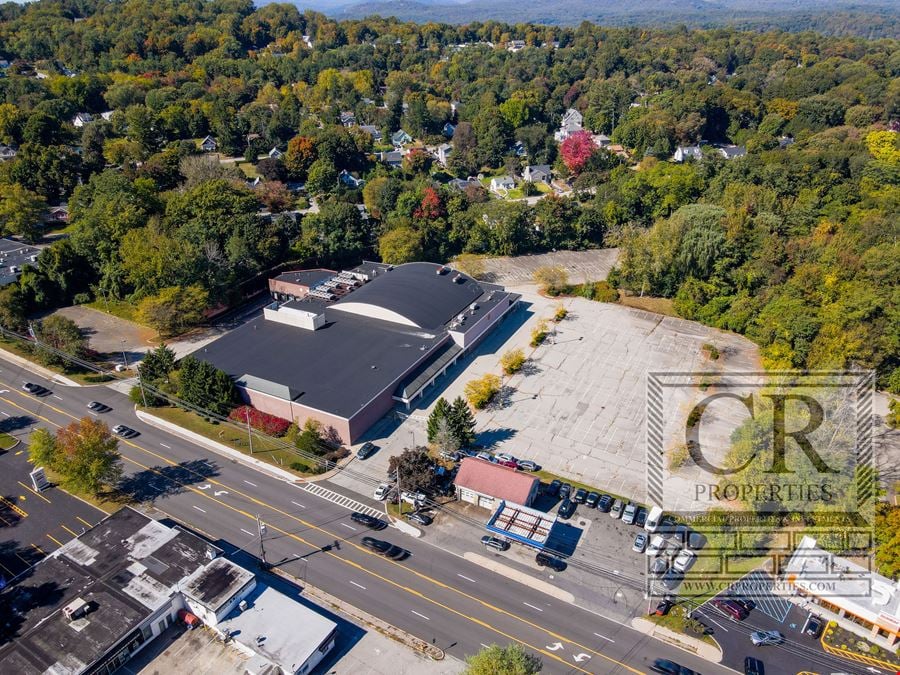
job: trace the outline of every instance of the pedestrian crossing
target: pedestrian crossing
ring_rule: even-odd
[[[385,515],[384,511],[372,507],[362,503],[322,486],[317,483],[304,483],[300,487],[307,492],[316,496],[353,511],[360,512],[383,519]]]

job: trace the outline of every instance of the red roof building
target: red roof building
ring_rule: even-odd
[[[484,508],[492,509],[502,501],[529,506],[536,496],[540,482],[537,477],[517,470],[472,457],[462,459],[455,481],[457,498]]]

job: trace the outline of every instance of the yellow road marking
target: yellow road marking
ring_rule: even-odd
[[[47,532],[46,536],[58,545],[63,547],[63,543],[58,540],[48,533]]]
[[[0,502],[19,515],[23,517],[27,517],[28,513],[22,509],[13,502],[6,498],[7,497],[0,496]]]
[[[454,587],[392,560],[384,559],[389,563],[407,571],[424,581],[453,592],[497,613],[507,616],[556,639],[566,642],[639,675],[641,671],[635,670],[626,664],[511,612],[494,605]],[[494,631],[584,673],[590,672],[572,664],[551,652],[537,648],[517,638],[510,636],[474,617],[470,617],[397,582],[381,576],[329,551],[327,554],[389,584],[423,598],[429,602]],[[253,503],[266,508],[310,528],[338,539],[369,555],[376,555],[361,546],[315,524],[306,521],[217,480],[202,475],[197,472],[190,471],[208,482],[229,490]],[[182,487],[255,521],[256,516],[226,503],[200,490],[166,477]],[[176,462],[126,439],[120,439],[124,443],[156,458],[172,466],[179,466]],[[269,523],[270,527],[316,550],[322,549],[295,535]],[[79,418],[48,403],[41,404],[74,421]],[[123,456],[122,459],[160,475],[155,469]],[[54,426],[62,426],[40,417]],[[27,397],[14,389],[19,396]],[[16,406],[28,412],[32,411]]]
[[[42,499],[48,503],[52,503],[51,501],[30,487],[18,480],[17,483],[36,496]]]
[[[15,453],[15,456],[18,456],[24,453],[24,450],[20,450]]]
[[[61,527],[71,534],[76,537],[79,536],[78,533],[75,532],[62,523]]]
[[[47,553],[37,545],[33,543],[31,545],[40,553],[45,556],[47,555]]]
[[[88,527],[93,527],[93,525],[87,521],[82,518],[78,516],[75,517],[81,522]]]

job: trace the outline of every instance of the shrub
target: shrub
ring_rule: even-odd
[[[91,302],[92,298],[91,293],[78,293],[73,296],[73,304],[78,305],[85,304]]]
[[[606,281],[599,281],[585,284],[582,289],[582,294],[587,298],[594,301],[613,303],[618,301],[618,292]]]
[[[96,374],[89,374],[84,376],[83,378],[85,382],[92,383],[103,383],[111,381],[114,379],[112,376],[102,373]]]
[[[704,343],[701,348],[705,356],[711,360],[717,360],[720,356],[720,352],[714,344],[710,343]]]
[[[668,467],[670,471],[677,469],[685,465],[690,458],[689,448],[687,444],[679,444],[669,450],[668,457]]]
[[[554,315],[553,320],[558,323],[565,319],[568,315],[568,310],[564,306],[560,304],[557,308]]]
[[[550,295],[555,296],[568,291],[568,276],[566,271],[561,267],[541,267],[534,271],[534,280],[539,286],[541,291]]]
[[[500,362],[504,372],[507,375],[511,375],[521,370],[526,360],[523,350],[519,349],[509,350],[502,355]]]
[[[249,416],[249,422],[251,427],[268,435],[277,437],[281,437],[287,432],[290,425],[289,421],[279,417],[257,410],[251,406],[243,405],[232,410],[228,416],[231,421],[242,424],[246,424]]]
[[[543,343],[546,340],[548,333],[547,325],[545,320],[540,320],[532,331],[530,344],[532,347],[536,347]]]
[[[496,375],[489,373],[480,378],[468,382],[465,387],[465,395],[470,404],[476,409],[482,409],[500,392],[500,378]]]
[[[697,407],[693,407],[686,421],[687,427],[691,428],[696,426],[700,421],[702,415],[702,411]]]

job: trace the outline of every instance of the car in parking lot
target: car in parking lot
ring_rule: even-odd
[[[515,469],[519,468],[515,460],[503,460],[497,459],[495,463],[501,466]]]
[[[533,461],[529,460],[517,460],[517,468],[520,470],[530,472],[538,471],[541,467]]]
[[[682,549],[672,563],[673,568],[681,572],[687,572],[694,563],[696,559],[696,555],[691,551],[687,549]]]
[[[47,388],[37,384],[29,382],[25,382],[22,386],[23,390],[30,394],[38,396],[50,392]]]
[[[599,499],[596,508],[600,511],[605,513],[609,512],[613,503],[613,499],[610,495],[602,494]]]
[[[645,522],[644,529],[652,533],[658,529],[662,515],[662,509],[657,506],[653,506],[650,511]]]
[[[661,580],[666,589],[673,591],[680,585],[684,578],[684,573],[671,568],[661,577]]]
[[[765,671],[764,664],[758,659],[751,656],[747,656],[744,661],[744,675],[765,675]]]
[[[562,482],[554,478],[546,487],[545,492],[547,495],[555,497],[559,494]]]
[[[770,630],[766,631],[756,631],[750,634],[750,638],[753,645],[756,646],[777,645],[784,642],[784,637],[778,630]]]
[[[373,443],[369,442],[365,442],[359,449],[356,456],[358,460],[364,460],[368,458],[376,452],[378,448]]]
[[[729,599],[741,606],[745,610],[748,615],[756,606],[756,604],[753,600],[739,596],[735,596]]]
[[[645,524],[647,516],[647,510],[643,507],[638,507],[635,516],[634,525],[640,528],[643,528]]]
[[[582,488],[578,488],[575,492],[571,500],[577,504],[581,504],[586,501],[587,491]]]
[[[497,462],[516,462],[516,458],[510,454],[506,453],[499,453],[494,456]]]
[[[687,547],[692,530],[687,525],[681,524],[677,524],[674,530],[674,536],[681,547]]]
[[[88,409],[94,412],[102,413],[107,412],[112,410],[111,407],[97,401],[92,401],[87,404]]]
[[[499,538],[487,535],[481,537],[481,541],[482,545],[500,551],[507,551],[510,547],[510,543]]]
[[[124,425],[116,425],[111,429],[112,433],[123,438],[129,439],[139,435],[139,432],[131,428]]]
[[[352,521],[373,529],[383,529],[387,527],[387,523],[371,515],[360,512],[353,512],[350,517]]]
[[[376,488],[373,494],[374,498],[381,501],[387,499],[392,489],[392,485],[385,483],[380,483]]]
[[[585,499],[585,505],[590,508],[595,508],[600,498],[599,493],[593,492],[589,492]]]
[[[423,513],[417,512],[413,512],[404,515],[404,517],[411,521],[419,524],[424,526],[428,526],[433,522],[433,518]]]
[[[811,614],[807,620],[804,632],[807,636],[814,638],[818,638],[822,630],[823,622],[820,617]]]
[[[576,509],[576,505],[571,499],[565,498],[567,499],[563,499],[559,506],[558,513],[559,518],[564,520],[568,520],[574,513]]]
[[[403,491],[400,494],[401,501],[417,506],[424,504],[427,500],[427,496],[423,493],[415,493]]]
[[[675,604],[668,596],[659,602],[652,614],[658,616],[665,616]]]
[[[615,499],[609,512],[609,515],[614,518],[618,518],[621,517],[624,506],[623,502],[619,499]]]
[[[634,503],[628,503],[625,507],[622,516],[622,520],[624,523],[629,525],[633,524],[637,507]]]
[[[565,570],[566,564],[563,560],[542,551],[536,555],[535,562],[542,567],[548,567],[558,572]]]
[[[662,535],[656,534],[652,538],[646,552],[647,555],[659,555],[666,549],[666,539]]]
[[[635,537],[632,548],[633,551],[639,553],[643,553],[647,545],[647,535],[644,533],[638,533]]]
[[[572,492],[572,486],[567,483],[561,483],[558,494],[561,499],[568,499]]]
[[[659,673],[663,675],[697,675],[694,671],[677,663],[667,659],[656,659],[650,669],[653,673]]]
[[[740,621],[746,618],[749,612],[740,604],[729,598],[716,597],[710,600],[710,604],[735,620]]]
[[[487,461],[494,462],[495,458],[492,454],[484,451],[479,451],[474,457]]]
[[[695,551],[702,549],[707,542],[707,538],[701,532],[691,531],[688,540],[688,547]]]
[[[660,576],[664,574],[668,569],[669,565],[668,560],[664,557],[656,557],[650,566],[650,573],[655,576]]]

